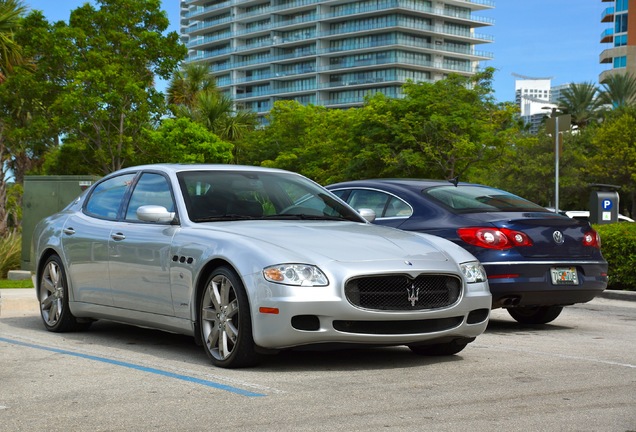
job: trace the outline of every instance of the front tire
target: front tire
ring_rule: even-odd
[[[204,349],[215,366],[226,368],[236,368],[253,366],[257,364],[261,357],[256,351],[252,333],[252,325],[249,304],[245,289],[238,275],[228,267],[219,267],[213,271],[201,293],[199,305],[199,326]]]
[[[52,332],[67,332],[85,330],[91,325],[91,321],[78,321],[76,317],[72,315],[69,307],[68,298],[68,288],[65,270],[61,259],[56,255],[52,255],[47,260],[43,268],[38,289],[38,297],[40,305],[41,316],[46,329]]]
[[[513,319],[522,324],[545,324],[554,320],[559,316],[563,309],[563,306],[540,306],[538,307],[522,307],[508,308],[507,310]]]

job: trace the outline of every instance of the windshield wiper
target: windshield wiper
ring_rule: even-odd
[[[342,221],[351,221],[343,217],[335,216],[305,214],[301,213],[299,214],[279,214],[264,216],[263,219],[268,219],[291,220],[319,220]]]
[[[212,216],[203,218],[199,218],[192,220],[195,222],[202,222],[223,221],[251,220],[260,219],[262,218],[257,217],[235,214],[225,214],[218,216]]]

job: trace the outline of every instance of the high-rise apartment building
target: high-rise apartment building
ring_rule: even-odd
[[[440,80],[451,72],[469,76],[477,72],[480,61],[492,59],[492,55],[477,48],[492,41],[493,37],[475,32],[479,28],[492,25],[494,21],[473,13],[494,8],[493,0],[366,0],[358,1],[336,0],[181,0],[181,23],[182,39],[189,49],[188,61],[208,64],[220,90],[233,99],[239,107],[263,114],[269,111],[276,100],[291,100],[334,108],[343,108],[362,105],[365,95],[380,92],[392,97],[400,97],[402,85],[409,79],[415,82]]]
[[[520,115],[526,125],[528,126],[531,133],[536,133],[547,115],[550,111],[545,109],[551,106],[551,77],[540,78],[530,77],[516,74],[512,74],[518,78],[515,82],[515,101],[520,110]]]
[[[606,70],[601,73],[599,77],[599,82],[603,82],[610,74],[621,73],[630,73],[636,76],[636,1],[622,0],[600,0],[604,3],[608,4],[601,14],[601,23],[611,23],[611,27],[604,30],[601,34],[601,43],[610,45],[607,49],[603,50],[600,56],[600,63],[612,65],[611,69]],[[633,16],[631,20],[627,19],[629,15]]]
[[[520,110],[520,116],[528,126],[531,133],[536,133],[545,120],[546,116],[550,114],[553,108],[558,108],[560,99],[563,91],[571,86],[568,84],[564,84],[556,86],[551,86],[552,77],[538,78],[530,77],[517,74],[512,74],[518,78],[515,82],[515,101]]]

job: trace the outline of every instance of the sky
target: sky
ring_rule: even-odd
[[[611,24],[600,22],[602,12],[607,4],[596,0],[494,0],[495,8],[478,12],[477,15],[494,20],[494,25],[478,28],[477,33],[494,37],[494,42],[477,46],[478,50],[492,53],[494,59],[481,63],[481,67],[492,67],[496,70],[493,84],[496,99],[501,102],[514,100],[515,74],[531,77],[552,78],[552,85],[588,82],[597,84],[599,74],[610,66],[599,64],[599,57],[602,51],[610,46],[599,43],[602,30],[609,28]],[[87,2],[86,0],[23,0],[30,9],[41,10],[48,21],[53,22],[61,20],[68,21],[71,11]],[[162,5],[170,20],[170,31],[179,31],[179,0],[163,0]]]

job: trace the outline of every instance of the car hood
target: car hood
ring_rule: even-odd
[[[214,229],[232,233],[250,241],[250,243],[263,242],[270,244],[272,250],[282,248],[300,255],[311,256],[321,255],[324,259],[345,262],[382,261],[449,261],[449,256],[442,248],[446,241],[428,236],[374,225],[350,222],[312,221],[293,222],[285,221],[241,221],[233,222],[214,223]],[[453,247],[449,241],[449,248]]]

